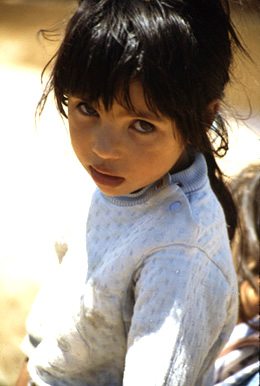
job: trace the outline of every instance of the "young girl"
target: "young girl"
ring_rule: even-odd
[[[147,385],[213,385],[213,364],[231,333],[237,318],[237,292],[236,277],[229,246],[236,226],[236,211],[230,194],[225,186],[213,154],[223,154],[227,149],[227,136],[219,111],[219,105],[225,86],[229,79],[229,70],[232,58],[232,45],[242,49],[231,23],[227,1],[216,0],[82,0],[67,26],[63,42],[54,58],[54,66],[40,105],[41,110],[49,93],[53,90],[59,112],[68,119],[72,146],[80,162],[93,179],[98,187],[93,197],[87,222],[85,259],[88,264],[87,274],[65,276],[64,287],[56,286],[62,297],[56,315],[49,311],[50,326],[41,335],[30,329],[28,340],[35,349],[30,355],[28,370],[32,384],[45,385],[101,386],[106,385],[142,386]],[[67,303],[76,284],[80,290],[71,308]],[[59,323],[52,327],[59,315]]]

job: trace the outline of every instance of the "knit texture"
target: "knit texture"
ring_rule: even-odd
[[[209,185],[206,163],[202,155],[197,154],[194,163],[186,170],[173,175],[168,174],[161,180],[137,193],[121,197],[108,197],[97,190],[93,196],[87,224],[86,245],[88,264],[86,276],[67,275],[60,289],[61,298],[74,299],[71,306],[65,302],[56,314],[48,316],[56,321],[56,327],[45,330],[40,343],[32,354],[28,366],[32,380],[39,385],[108,386],[153,386],[166,385],[209,386],[213,384],[213,368],[214,362],[228,338],[235,324],[237,315],[237,296],[236,277],[231,256],[224,215],[221,207]],[[77,288],[71,295],[67,288],[72,289],[75,284]],[[35,336],[32,328],[29,336]]]

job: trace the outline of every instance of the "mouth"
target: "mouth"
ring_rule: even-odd
[[[89,166],[91,176],[94,181],[97,185],[100,185],[108,187],[116,187],[120,185],[124,182],[125,178],[118,176],[114,175],[113,176],[109,170],[99,166],[94,165],[96,166]]]

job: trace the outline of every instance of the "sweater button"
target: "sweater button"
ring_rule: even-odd
[[[174,210],[176,210],[180,208],[181,204],[181,202],[177,201],[175,202],[174,202],[170,204],[169,209],[173,211]]]

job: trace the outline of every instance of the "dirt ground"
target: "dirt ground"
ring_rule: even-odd
[[[34,297],[43,278],[47,276],[56,258],[53,245],[55,240],[64,240],[74,224],[79,224],[84,220],[82,216],[82,204],[93,190],[93,185],[75,160],[70,148],[65,128],[51,104],[47,108],[36,132],[34,124],[34,111],[41,93],[40,74],[41,70],[55,49],[55,43],[49,43],[37,40],[36,35],[39,28],[51,28],[66,18],[75,5],[76,1],[64,0],[0,0],[0,83],[1,87],[0,100],[0,176],[1,180],[0,203],[0,229],[1,233],[0,254],[0,386],[13,386],[24,358],[19,347],[25,333],[25,321]],[[255,11],[234,12],[234,20],[256,64],[252,64],[241,59],[235,62],[235,78],[228,91],[228,100],[241,115],[247,116],[250,110],[248,100],[250,100],[252,110],[251,119],[237,123],[231,120],[231,148],[226,160],[220,163],[229,175],[237,174],[241,168],[250,163],[259,161],[260,157],[260,25],[260,14]]]

